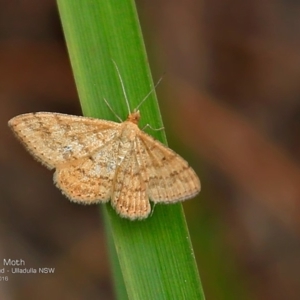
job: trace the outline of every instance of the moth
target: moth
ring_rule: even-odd
[[[64,195],[72,201],[83,204],[104,203],[111,201],[112,206],[120,216],[132,220],[139,220],[147,218],[151,211],[150,199],[153,203],[174,203],[191,198],[198,194],[200,190],[200,181],[195,172],[186,161],[172,150],[143,131],[137,126],[140,119],[140,111],[136,108],[124,122],[119,123],[106,120],[56,113],[42,112],[22,114],[11,119],[8,124],[16,136],[33,156],[50,170],[55,169],[54,182]],[[121,82],[129,112],[130,108],[122,80]],[[116,66],[120,78],[120,74]]]

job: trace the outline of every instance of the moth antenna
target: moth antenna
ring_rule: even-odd
[[[123,121],[115,112],[112,108],[108,101],[104,98],[103,97],[104,101],[113,114],[115,115],[118,120],[122,123]]]
[[[128,112],[130,115],[131,111],[129,103],[125,89],[123,81],[118,67],[115,61],[112,59],[113,62],[117,72],[122,88],[123,92],[126,102],[127,108],[128,108]]]
[[[159,85],[163,78],[162,76],[157,83],[155,85],[150,91],[139,104],[135,109],[136,112],[139,108],[147,99],[151,94],[151,92],[152,94],[154,90],[155,92],[156,87]]]

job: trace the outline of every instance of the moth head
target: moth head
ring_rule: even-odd
[[[133,110],[135,111],[130,114],[129,115],[127,119],[127,121],[129,121],[137,125],[140,119],[140,114],[139,110]]]

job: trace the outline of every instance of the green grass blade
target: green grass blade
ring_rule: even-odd
[[[129,0],[75,0],[57,0],[76,83],[84,115],[117,121],[115,116],[106,105],[103,99],[107,99],[114,110],[123,120],[127,117],[128,111],[118,76],[112,60],[116,62],[121,74],[130,103],[130,110],[134,109],[152,88],[153,84],[137,16],[134,2]],[[121,274],[115,276],[116,286],[122,286],[117,293],[119,299],[195,299],[204,299],[203,293],[184,216],[180,204],[166,206],[162,205],[157,205],[152,216],[144,221],[130,221],[120,218],[108,204],[103,206],[109,239],[113,240],[117,256],[113,255],[114,270],[120,270]],[[142,117],[140,127],[148,123],[155,128],[162,128],[162,122],[155,93],[154,91],[140,109]],[[148,131],[160,141],[166,142],[163,131]],[[123,280],[117,278],[122,274]]]

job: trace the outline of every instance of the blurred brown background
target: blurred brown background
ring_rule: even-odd
[[[207,299],[219,300],[228,299],[300,299],[300,139],[300,4],[296,1],[221,1],[145,0],[137,2],[155,81],[165,72],[164,80],[157,91],[170,146],[188,159],[201,177],[203,189],[199,197],[184,204],[197,260]],[[1,136],[0,159],[1,168],[0,231],[0,270],[3,258],[25,259],[27,267],[56,267],[55,275],[21,274],[9,275],[9,282],[0,282],[0,299],[114,299],[104,232],[97,206],[85,207],[69,203],[52,184],[52,174],[34,160],[19,144],[7,127],[7,121],[17,114],[36,111],[52,111],[74,114],[81,114],[54,0],[0,0],[0,130]]]

